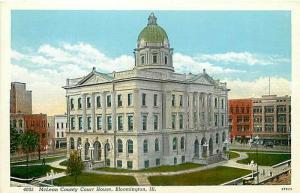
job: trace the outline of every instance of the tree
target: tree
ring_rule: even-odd
[[[20,136],[21,136],[19,132],[18,132],[16,128],[12,127],[10,129],[10,153],[12,153],[16,152],[17,149],[20,143]]]
[[[27,168],[27,177],[28,175],[28,165],[29,153],[35,150],[38,145],[39,141],[39,134],[33,131],[27,131],[21,135],[21,140],[20,140],[22,147],[26,154]]]
[[[76,186],[77,182],[77,177],[81,174],[83,169],[84,169],[84,165],[81,159],[77,150],[73,150],[70,154],[70,158],[68,160],[67,169],[66,173],[72,175],[70,176],[74,176],[75,184]]]

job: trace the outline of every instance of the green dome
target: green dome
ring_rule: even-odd
[[[157,25],[156,21],[157,19],[152,12],[148,19],[148,24],[140,33],[138,37],[138,42],[142,41],[142,40],[148,43],[159,43],[163,42],[168,41],[168,38],[167,34],[163,28],[158,25]]]

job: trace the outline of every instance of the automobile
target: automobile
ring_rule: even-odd
[[[267,142],[263,145],[266,147],[270,147],[273,148],[274,145],[273,142]]]

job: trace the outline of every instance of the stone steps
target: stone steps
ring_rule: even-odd
[[[134,176],[139,186],[151,186],[150,182],[148,180],[147,176],[139,174],[135,175]]]

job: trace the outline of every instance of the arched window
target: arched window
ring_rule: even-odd
[[[77,147],[78,149],[79,145],[81,145],[81,139],[80,136],[77,140]]]
[[[155,151],[159,151],[159,141],[157,137],[155,140]]]
[[[129,139],[127,142],[127,149],[128,153],[133,153],[133,141]]]
[[[70,149],[74,149],[74,138],[71,137],[70,140]]]
[[[175,136],[173,139],[173,144],[172,142],[173,146],[173,150],[177,150],[177,138]]]
[[[24,121],[20,120],[18,122],[19,127],[22,128],[23,126],[23,122]]]
[[[117,144],[118,149],[118,153],[122,153],[123,151],[123,144],[121,139],[118,139]]]
[[[184,142],[184,137],[181,137],[180,145],[181,149],[184,149],[184,145],[185,141]]]
[[[148,153],[148,141],[146,140],[144,140],[143,145],[143,149],[144,153]]]
[[[165,61],[164,61],[166,65],[168,63],[168,59],[166,55],[165,57]]]

